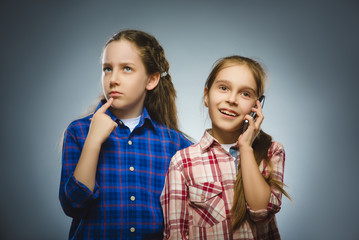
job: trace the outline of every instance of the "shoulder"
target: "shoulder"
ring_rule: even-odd
[[[176,152],[171,161],[172,164],[173,162],[173,165],[185,165],[187,166],[192,165],[193,162],[198,161],[202,162],[202,152],[199,143],[195,143],[197,144],[191,145],[189,146]]]
[[[66,130],[66,132],[70,133],[74,133],[78,131],[82,131],[89,128],[91,122],[90,119],[93,115],[94,114],[91,114],[85,117],[74,120],[69,124]]]
[[[285,152],[284,147],[282,144],[283,143],[273,141],[270,148],[269,147],[268,153],[268,157],[271,158],[274,156],[283,156],[283,157],[285,156]]]
[[[189,138],[188,138],[182,133],[178,131],[158,123],[154,122],[153,123],[153,124],[156,130],[163,138],[179,144],[186,147],[191,145],[193,144]]]
[[[284,148],[282,144],[278,142],[272,142],[272,144],[269,150],[268,151],[268,159],[271,165],[275,168],[276,168],[275,166],[283,168],[284,167],[285,159],[285,152]]]

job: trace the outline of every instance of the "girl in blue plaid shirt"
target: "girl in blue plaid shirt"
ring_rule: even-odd
[[[160,196],[171,157],[179,150],[188,146],[192,143],[178,130],[175,100],[176,95],[169,73],[169,65],[165,57],[164,50],[154,37],[144,32],[135,30],[124,30],[114,35],[105,45],[102,57],[102,75],[103,97],[94,113],[72,122],[65,131],[63,147],[61,179],[59,197],[64,212],[73,219],[68,239],[163,239],[163,217],[160,202]]]

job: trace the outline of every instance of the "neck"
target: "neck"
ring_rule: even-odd
[[[211,134],[219,143],[224,144],[231,144],[237,142],[238,140],[239,134],[240,136],[239,132],[229,132],[219,131],[214,128],[212,128]]]
[[[112,107],[110,107],[110,112],[118,119],[122,119],[120,120],[127,119],[131,119],[139,117],[142,114],[143,108],[141,110],[135,111],[130,111],[130,112],[125,109],[123,110],[116,109]]]

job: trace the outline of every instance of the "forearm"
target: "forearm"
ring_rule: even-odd
[[[254,210],[266,209],[268,205],[270,198],[271,191],[270,187],[265,180],[259,169],[254,156],[253,149],[250,147],[240,147],[242,177],[245,196],[246,201],[250,207]]]
[[[79,160],[77,164],[74,172],[74,176],[76,180],[80,182],[86,186],[92,191],[94,190],[96,173],[100,150],[101,148],[101,143],[92,139],[93,138],[87,138],[84,144]]]

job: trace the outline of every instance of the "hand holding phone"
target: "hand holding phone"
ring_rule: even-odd
[[[242,130],[242,134],[243,133],[247,130],[249,125],[249,121],[247,120],[245,120],[243,124]],[[263,94],[259,99],[260,103],[263,109],[265,98],[265,97]],[[251,112],[249,115],[253,117],[254,121],[256,120],[257,114],[255,112]],[[255,108],[257,108],[256,105]]]

